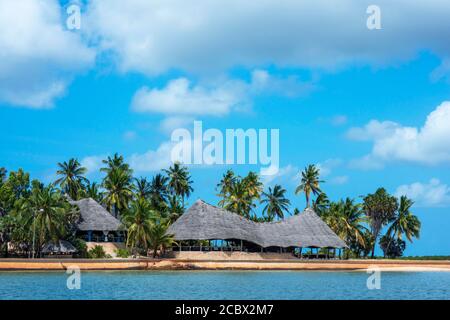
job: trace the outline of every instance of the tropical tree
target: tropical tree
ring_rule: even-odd
[[[412,238],[419,238],[420,232],[421,224],[417,216],[413,215],[410,210],[414,202],[410,199],[405,196],[401,196],[400,199],[399,207],[393,219],[389,222],[392,222],[387,231],[387,236],[402,240],[404,234],[408,240],[412,243]]]
[[[326,212],[330,205],[330,200],[329,200],[327,195],[323,192],[319,194],[313,202],[312,209],[320,216],[321,216]]]
[[[219,193],[218,195],[221,199],[219,202],[219,206],[224,206],[225,200],[228,196],[230,193],[235,184],[240,179],[234,174],[233,170],[229,169],[223,176],[221,180],[217,185],[217,189],[219,189]]]
[[[259,199],[263,190],[264,185],[263,184],[260,180],[259,175],[254,172],[250,171],[247,176],[242,179],[242,182],[247,191],[248,195],[253,199]]]
[[[81,166],[77,159],[72,158],[68,162],[58,163],[59,168],[56,173],[59,177],[54,183],[59,185],[63,191],[65,193],[70,196],[73,200],[77,200],[81,189],[82,190],[85,183],[88,183],[88,180],[83,176],[87,173],[87,169]]]
[[[319,179],[320,170],[314,165],[309,165],[301,174],[301,179],[300,183],[296,189],[295,194],[303,192],[305,193],[306,201],[306,206],[309,207],[310,205],[310,200],[311,194],[318,195],[322,192],[320,188],[320,183],[325,182]]]
[[[100,169],[100,171],[106,173],[107,175],[112,171],[118,169],[119,169],[126,172],[131,176],[132,175],[132,171],[130,168],[129,164],[125,163],[124,158],[123,156],[118,154],[119,153],[115,153],[112,157],[108,156],[107,159],[103,160],[102,159],[102,163],[106,165],[106,166]]]
[[[229,193],[223,202],[223,207],[228,210],[236,213],[247,218],[250,218],[250,214],[255,206],[253,199],[250,195],[248,191],[247,186],[241,181],[237,181],[232,187]]]
[[[68,218],[72,213],[72,207],[52,184],[45,187],[39,187],[33,188],[30,197],[21,199],[15,212],[21,219],[28,230],[32,230],[33,238],[36,242],[35,248],[39,251],[41,245],[50,240],[55,241],[65,236],[67,232],[67,226]]]
[[[99,185],[95,182],[93,182],[86,185],[84,195],[86,197],[91,198],[100,203],[103,201],[103,198],[99,188]]]
[[[338,202],[334,202],[330,203],[329,209],[323,213],[322,218],[339,237],[349,244],[353,243],[364,249],[367,245],[365,237],[366,227],[365,228],[366,219],[361,209],[361,205],[355,203],[353,199],[347,198],[345,200],[341,200]]]
[[[169,178],[168,185],[169,188],[172,193],[181,198],[182,204],[184,208],[185,197],[189,197],[193,191],[191,178],[188,171],[187,167],[181,166],[180,162],[175,162],[168,170],[164,170],[168,177]]]
[[[174,241],[173,235],[167,234],[167,230],[170,225],[166,222],[162,221],[158,221],[152,224],[150,231],[149,247],[153,252],[152,256],[156,258],[158,249],[164,254],[165,250],[173,245]]]
[[[363,205],[363,209],[367,217],[368,217],[372,235],[373,239],[373,243],[371,257],[374,258],[375,246],[379,235],[382,228],[386,225],[393,219],[398,208],[398,203],[397,198],[388,194],[384,188],[378,188],[374,194],[369,194],[364,198]]]
[[[286,190],[279,185],[275,185],[273,189],[270,187],[268,188],[268,192],[263,192],[262,197],[261,203],[265,205],[262,212],[268,216],[269,220],[273,220],[274,216],[280,219],[284,219],[284,212],[289,212],[289,208],[290,202],[285,196]]]
[[[167,217],[170,223],[174,222],[184,213],[185,209],[182,205],[178,198],[173,195],[168,198],[168,205],[167,209],[168,217]]]
[[[103,201],[106,205],[108,210],[113,213],[116,218],[118,217],[122,210],[127,208],[128,204],[131,199],[133,194],[132,189],[130,172],[121,168],[115,168],[108,172],[107,176],[103,179],[103,187],[105,191],[103,195]]]
[[[137,198],[141,198],[148,199],[151,193],[151,185],[148,180],[144,177],[140,177],[142,178],[134,178],[134,183],[133,187]]]
[[[380,238],[380,242],[379,243],[384,255],[384,257],[393,258],[401,257],[406,247],[406,242],[401,239],[397,238],[394,238],[388,235],[384,235],[384,236]]]
[[[169,196],[169,190],[168,183],[169,179],[164,175],[157,173],[152,179],[149,190],[149,196],[150,202],[153,208],[158,211],[162,212],[167,210],[167,204]],[[176,198],[176,195],[171,195]]]
[[[0,187],[3,184],[6,178],[7,171],[4,167],[0,167]]]
[[[127,240],[126,245],[133,251],[140,249],[147,251],[149,245],[152,225],[152,220],[155,219],[156,214],[153,211],[148,201],[141,197],[131,202],[129,210],[124,211],[122,219],[128,230],[127,235]]]

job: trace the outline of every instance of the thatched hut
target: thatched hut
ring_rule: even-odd
[[[87,198],[76,201],[71,201],[71,205],[76,205],[80,211],[80,218],[77,224],[78,235],[82,237],[89,242],[123,242],[124,240],[123,228],[121,222],[112,215],[103,207],[101,205],[91,198]]]
[[[308,208],[302,213],[277,222],[266,222],[262,223],[254,222],[224,209],[210,205],[199,199],[194,205],[190,208],[168,229],[168,233],[174,235],[175,240],[181,241],[202,240],[221,240],[227,243],[237,244],[240,250],[253,251],[270,251],[277,250],[283,252],[296,250],[301,253],[300,248],[312,248],[341,249],[347,247],[346,243],[335,234],[320,218],[312,209]]]
[[[77,250],[70,242],[63,240],[58,240],[60,241],[53,242],[49,242],[44,245],[41,251],[42,255],[57,256],[66,256],[71,257],[75,252],[76,254]]]

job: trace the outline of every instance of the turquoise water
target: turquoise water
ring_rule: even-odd
[[[381,277],[381,290],[368,290],[366,283],[369,275],[363,272],[339,272],[259,271],[175,271],[153,272],[127,271],[129,272],[82,272],[81,277],[81,288],[77,290],[69,290],[66,283],[68,276],[62,272],[0,272],[0,299],[430,299],[450,299],[450,272],[418,272],[398,273],[382,272]]]

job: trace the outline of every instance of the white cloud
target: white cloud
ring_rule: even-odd
[[[93,64],[95,57],[95,51],[89,48],[83,43],[79,34],[74,32],[65,31],[61,19],[61,8],[56,0],[40,1],[33,0],[13,1],[7,1],[1,0],[0,5],[0,101],[7,104],[32,108],[47,108],[53,105],[55,98],[62,96],[74,75],[88,68]]]
[[[334,126],[341,126],[346,124],[348,120],[347,116],[343,115],[337,115],[333,117],[332,116],[331,123]]]
[[[135,95],[132,102],[132,110],[139,112],[153,112],[166,114],[215,115],[225,115],[234,109],[238,109],[248,103],[244,83],[237,81],[230,81],[213,88],[209,88],[197,85],[193,86],[187,78],[179,78],[169,82],[166,87],[160,89],[144,87],[138,90]]]
[[[250,68],[260,65],[273,64],[279,66],[333,68],[348,64],[364,63],[381,64],[395,63],[415,57],[420,50],[428,49],[442,57],[450,56],[450,43],[446,40],[450,37],[449,1],[431,0],[426,2],[402,0],[398,1],[378,0],[382,15],[382,30],[369,31],[366,26],[366,8],[373,2],[345,0],[331,3],[325,0],[310,1],[286,0],[281,4],[272,0],[250,1],[232,0],[225,2],[218,0],[205,1],[165,0],[156,1],[130,0],[125,7],[122,0],[105,1],[91,1],[89,7],[88,27],[91,36],[98,40],[103,51],[112,54],[121,71],[133,70],[149,74],[159,74],[172,69],[204,73],[226,70],[237,65]],[[420,20],[420,32],[416,25]]]
[[[321,178],[322,177],[326,177],[330,175],[332,171],[332,170],[341,165],[343,161],[341,159],[333,158],[332,159],[328,159],[322,162],[317,164],[316,166],[319,170]]]
[[[279,168],[278,172],[276,174],[270,175],[265,175],[261,176],[261,180],[264,184],[266,186],[277,184],[282,184],[287,182],[289,183],[293,183],[293,182],[298,180],[298,176],[300,171],[298,167],[297,167],[290,164],[289,165]]]
[[[446,184],[442,183],[439,179],[433,178],[427,183],[422,183],[418,182],[407,185],[407,184],[399,186],[394,194],[398,197],[405,195],[409,198],[413,199],[418,206],[435,207],[441,206],[445,206],[450,204],[450,187]]]
[[[180,116],[173,116],[175,117],[170,117],[163,119],[160,123],[160,130],[165,133],[169,134],[174,130],[180,128],[185,128],[190,123],[192,127],[192,125],[195,120],[194,118],[187,116],[182,117]]]
[[[134,131],[130,130],[125,132],[124,131],[123,138],[128,141],[132,141],[136,139],[137,135],[138,134]]]
[[[344,175],[345,176],[338,176],[331,178],[331,180],[329,181],[331,184],[340,185],[346,184],[349,180],[349,177]]]
[[[362,158],[353,161],[354,165],[367,166],[368,168],[381,167],[386,162],[394,160],[403,161],[407,161],[421,164],[434,165],[445,163],[450,163],[450,101],[445,101],[428,115],[424,125],[420,128],[403,126],[397,123],[388,121],[380,122],[376,120],[372,120],[364,128],[353,128],[348,131],[347,136],[352,139],[373,141],[373,145],[371,153]]]
[[[99,170],[103,165],[102,160],[107,158],[107,155],[100,155],[96,156],[88,156],[82,159],[80,163],[83,168],[84,166],[87,170],[89,175],[97,173]]]
[[[138,172],[146,172],[157,171],[166,168],[172,164],[171,157],[171,152],[174,145],[171,141],[161,143],[156,150],[149,150],[145,153],[141,154],[136,153],[130,156],[128,160],[132,169]]]

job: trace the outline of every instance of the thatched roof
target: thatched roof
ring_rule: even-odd
[[[116,231],[120,229],[121,225],[120,221],[114,217],[104,208],[94,200],[90,198],[80,200],[76,201],[71,201],[70,203],[77,206],[80,211],[80,219],[77,224],[77,228],[81,231]]]
[[[202,201],[198,200],[195,204],[184,213],[168,230],[168,234],[173,234],[176,240],[240,239],[252,242],[263,247],[275,246],[280,247],[324,247],[343,248],[348,246],[321,220],[313,210],[308,208],[301,214],[276,222],[259,223],[251,221],[224,209],[213,206]]]
[[[77,252],[77,249],[69,242],[64,240],[60,240],[56,242],[50,242],[44,245],[43,250],[42,248],[42,253],[47,254],[51,253],[60,254],[71,254]]]

